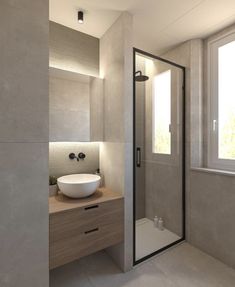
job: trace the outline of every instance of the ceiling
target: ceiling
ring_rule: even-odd
[[[158,53],[165,51],[182,42],[194,38],[203,38],[235,22],[235,0],[50,0],[50,20],[91,35],[100,38],[115,21],[123,11],[127,11],[133,15],[134,23],[134,46],[152,53]],[[80,9],[84,11],[84,24],[79,24],[77,20],[77,11]]]

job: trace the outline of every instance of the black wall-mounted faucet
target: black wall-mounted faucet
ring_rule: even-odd
[[[69,156],[70,159],[75,159],[76,158],[78,162],[81,158],[81,160],[84,160],[86,156],[83,152],[80,152],[77,157],[75,154],[76,153],[70,153]]]

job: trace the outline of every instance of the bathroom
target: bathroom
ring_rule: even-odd
[[[234,121],[235,109],[233,76],[235,64],[235,2],[230,0],[185,1],[101,0],[66,0],[12,1],[3,0],[0,4],[1,65],[0,74],[1,91],[0,122],[1,139],[0,144],[0,184],[1,196],[0,221],[0,287],[53,287],[146,286],[229,287],[235,286],[235,154]],[[225,74],[222,78],[219,68]]]

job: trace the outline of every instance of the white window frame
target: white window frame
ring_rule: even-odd
[[[218,124],[218,49],[222,46],[235,40],[235,29],[221,36],[219,36],[208,42],[207,49],[207,70],[208,68],[207,77],[207,81],[208,107],[207,109],[208,113],[207,140],[208,144],[207,153],[207,162],[208,168],[235,171],[235,160],[225,159],[220,159],[218,154],[219,150],[218,141],[219,143]]]

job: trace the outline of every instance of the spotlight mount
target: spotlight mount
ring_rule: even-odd
[[[78,12],[78,22],[81,24],[85,23],[84,22],[84,12],[80,10]]]

